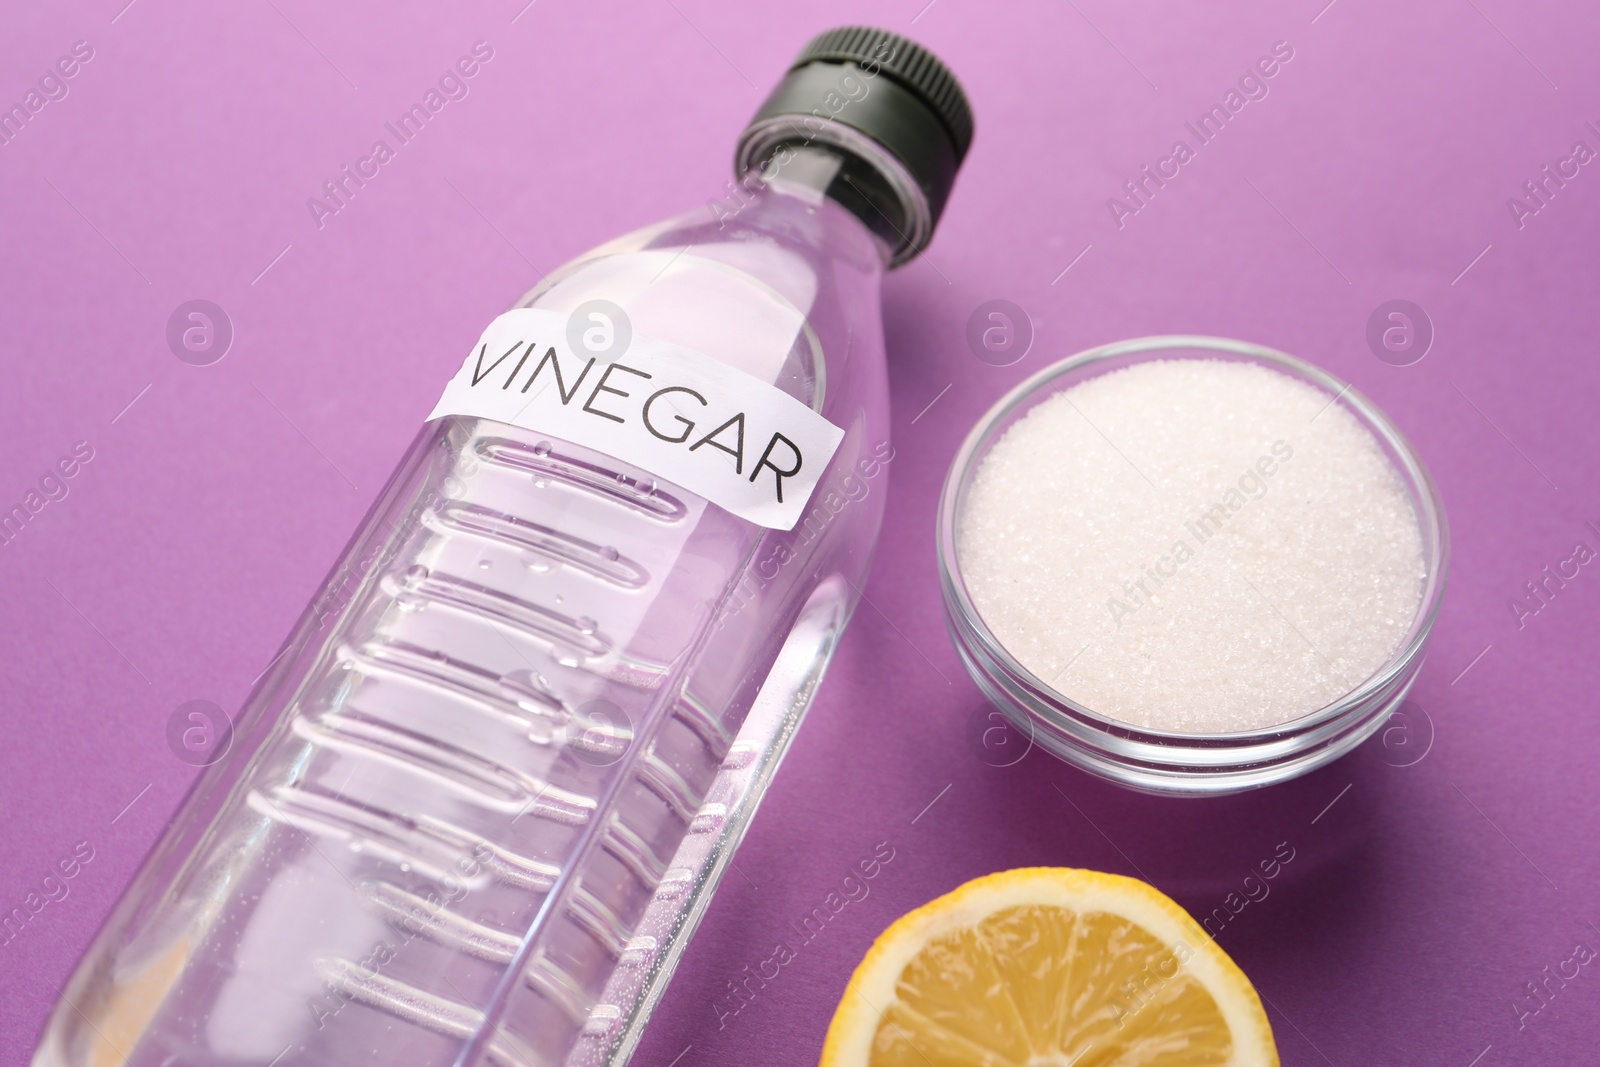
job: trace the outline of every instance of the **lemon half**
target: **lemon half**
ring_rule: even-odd
[[[1269,1022],[1250,980],[1178,904],[1146,883],[1123,876],[1066,868],[1025,868],[978,878],[902,917],[879,937],[853,975],[830,1025],[821,1057],[822,1067],[1274,1067],[1279,1061]]]

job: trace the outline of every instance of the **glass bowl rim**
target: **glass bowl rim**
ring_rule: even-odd
[[[985,657],[1023,686],[1066,707],[1080,720],[1111,736],[1157,744],[1169,749],[1246,747],[1312,731],[1324,724],[1359,711],[1417,661],[1437,620],[1448,576],[1450,549],[1448,527],[1442,497],[1417,452],[1386,414],[1352,386],[1310,362],[1264,345],[1207,335],[1172,334],[1140,337],[1089,348],[1044,367],[1009,390],[980,417],[964,439],[948,467],[939,498],[936,528],[936,550],[946,612],[960,612],[962,625],[982,645]],[[1280,724],[1246,731],[1195,733],[1145,728],[1098,712],[1060,692],[1023,666],[987,626],[965,587],[956,547],[956,525],[967,485],[995,439],[996,429],[1014,414],[1047,397],[1056,379],[1114,358],[1172,350],[1174,359],[1197,358],[1175,354],[1182,349],[1224,353],[1282,370],[1329,393],[1331,404],[1345,401],[1363,427],[1374,434],[1399,475],[1417,514],[1427,574],[1418,609],[1405,638],[1381,667],[1331,703]],[[1017,707],[1032,719],[1038,713],[1019,703]]]

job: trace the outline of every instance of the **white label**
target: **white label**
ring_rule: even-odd
[[[597,355],[568,340],[568,314],[524,307],[503,313],[488,326],[428,418],[456,415],[484,418],[550,434],[630,463],[701,496],[736,515],[769,528],[787,530],[795,525],[845,433],[806,405],[768,383],[694,351],[646,337],[631,337],[617,354]]]

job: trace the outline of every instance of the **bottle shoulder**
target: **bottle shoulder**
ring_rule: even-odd
[[[881,330],[878,303],[883,259],[857,221],[829,200],[812,205],[797,197],[756,189],[742,210],[721,212],[701,209],[604,243],[551,272],[514,305],[575,314],[622,314],[633,336],[653,338],[690,348],[775,386],[821,411],[833,381],[855,373],[866,352],[881,360]]]
[[[726,197],[662,222],[651,224],[603,243],[560,266],[523,295],[516,306],[544,306],[544,296],[601,261],[639,257],[662,266],[661,252],[672,258],[690,255],[701,261],[720,264],[773,291],[807,315],[819,299],[839,299],[842,293],[876,302],[884,268],[884,253],[880,244],[849,211],[825,197],[779,193],[761,186],[749,187],[729,183]]]

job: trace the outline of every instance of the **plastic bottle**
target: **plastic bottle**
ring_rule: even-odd
[[[203,773],[66,986],[34,1056],[37,1067],[210,1067],[214,1065],[540,1065],[624,1062],[801,718],[856,602],[878,532],[892,458],[878,289],[883,271],[914,256],[930,236],[973,132],[962,90],[932,55],[893,33],[848,27],[814,39],[744,133],[727,197],[705,209],[607,244],[552,273],[485,331],[274,663],[238,715],[230,754]]]

